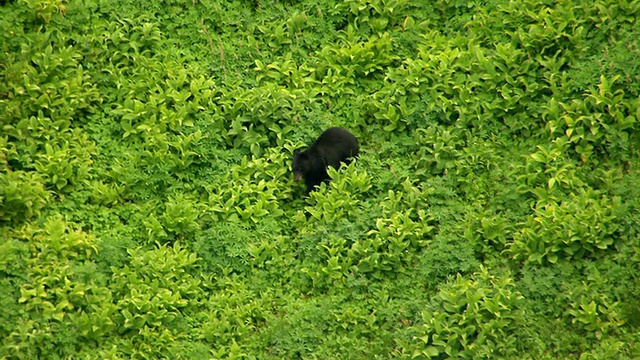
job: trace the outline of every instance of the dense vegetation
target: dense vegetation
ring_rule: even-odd
[[[639,234],[640,0],[522,0],[470,1],[448,0],[149,0],[8,0],[0,9],[0,358],[341,359],[406,358],[630,359],[640,357],[640,251]],[[304,185],[293,182],[289,164],[294,149],[310,144],[328,126],[345,126],[361,139],[360,159],[331,173],[333,181],[304,198]]]

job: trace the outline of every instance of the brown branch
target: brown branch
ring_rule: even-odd
[[[206,36],[210,47],[212,52],[212,55],[215,56],[216,51],[214,43],[212,38],[210,35],[204,22],[204,18],[201,18],[201,24],[202,30]],[[224,72],[226,73],[226,69],[224,63],[225,62],[224,57],[224,52],[222,47],[222,43],[220,40],[220,46],[219,46],[221,65]]]

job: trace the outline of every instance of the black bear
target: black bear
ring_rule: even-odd
[[[343,128],[334,127],[326,130],[321,134],[314,144],[304,151],[295,150],[292,165],[294,176],[294,180],[298,181],[303,177],[307,188],[307,194],[312,191],[314,187],[329,180],[326,167],[331,166],[337,170],[340,166],[341,161],[349,165],[350,162],[349,157],[357,157],[359,153],[359,144],[357,138],[347,130]]]

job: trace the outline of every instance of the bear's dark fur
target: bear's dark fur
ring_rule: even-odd
[[[350,162],[349,157],[357,157],[359,153],[359,144],[357,138],[346,129],[334,127],[326,130],[321,134],[314,144],[304,151],[295,150],[292,165],[294,176],[294,180],[298,181],[303,177],[307,188],[307,194],[320,184],[329,180],[326,167],[331,166],[337,170],[340,166],[341,161],[348,165]]]

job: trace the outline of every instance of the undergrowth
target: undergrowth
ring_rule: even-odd
[[[638,157],[640,1],[561,1],[523,0],[483,2],[388,0],[236,0],[223,3],[179,0],[130,1],[17,0],[0,3],[0,358],[338,359],[417,358],[633,359],[640,356],[639,226]],[[290,172],[291,155],[331,125],[346,127],[360,139],[361,157],[331,174],[332,180],[307,196]]]

